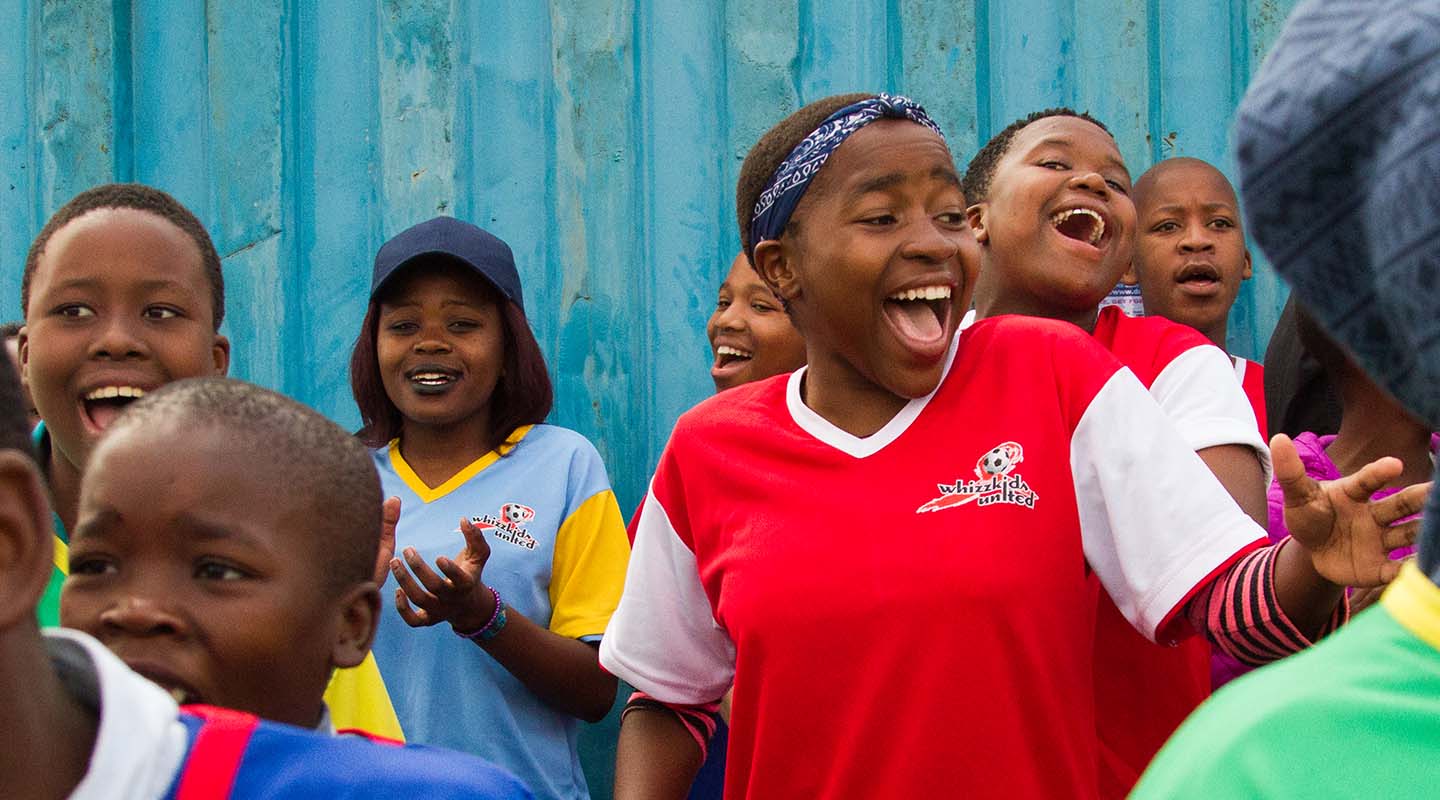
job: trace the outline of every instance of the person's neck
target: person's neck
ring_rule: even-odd
[[[1018,292],[1007,292],[994,281],[985,281],[986,268],[982,267],[980,279],[977,284],[974,301],[977,321],[991,317],[1009,314],[1046,318],[1070,322],[1088,333],[1094,333],[1099,311],[1098,306],[1077,310],[1064,310],[1046,307],[1030,298],[1018,296]]]
[[[477,414],[458,423],[441,426],[419,425],[407,421],[402,430],[399,445],[401,454],[414,472],[428,487],[437,487],[490,451],[488,415]]]
[[[812,356],[802,382],[801,397],[806,406],[838,428],[854,436],[863,438],[878,432],[908,404],[908,400],[863,377],[838,358],[821,359]]]
[[[82,475],[82,470],[71,462],[55,448],[52,441],[46,478],[51,495],[55,513],[59,516],[67,535],[73,532],[78,511],[78,504]]]
[[[1402,487],[1428,480],[1433,470],[1430,447],[1432,433],[1424,423],[1409,414],[1395,401],[1379,389],[1350,389],[1342,392],[1343,411],[1340,427],[1335,439],[1326,449],[1326,453],[1342,475],[1350,475],[1372,461],[1385,456],[1399,457],[1404,465],[1403,472],[1387,487]]]
[[[7,632],[0,640],[0,686],[6,694],[0,701],[0,729],[14,732],[0,749],[0,775],[6,776],[3,795],[14,800],[59,800],[68,797],[86,774],[98,731],[98,719],[65,689],[56,673],[37,630],[32,627]]]
[[[1217,323],[1204,329],[1197,329],[1210,341],[1228,354],[1227,339],[1228,329],[1227,331],[1228,319],[1223,318]]]

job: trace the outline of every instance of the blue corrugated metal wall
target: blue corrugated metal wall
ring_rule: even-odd
[[[0,65],[0,293],[9,317],[18,316],[19,273],[28,244],[49,213],[80,189],[111,180],[138,180],[168,189],[206,220],[224,257],[229,291],[227,331],[234,344],[234,373],[299,397],[348,425],[356,422],[343,368],[363,310],[370,258],[385,237],[440,212],[474,221],[510,242],[519,261],[532,320],[557,380],[555,421],[586,433],[600,446],[625,508],[634,507],[676,415],[711,391],[703,323],[734,250],[733,187],[743,155],[762,131],[800,104],[832,92],[898,90],[923,101],[946,130],[962,163],[994,131],[1028,111],[1061,103],[1092,110],[1112,126],[1136,175],[1158,158],[1184,153],[1224,163],[1231,111],[1294,0],[705,0],[322,1],[305,0],[2,0]],[[1231,330],[1234,349],[1251,356],[1261,352],[1283,294],[1272,274],[1262,267],[1243,295]]]
[[[347,353],[362,315],[369,260],[385,237],[440,212],[476,221],[511,243],[519,260],[534,326],[557,379],[556,420],[594,438],[606,458],[625,506],[636,501],[676,414],[710,392],[702,322],[734,249],[733,186],[742,157],[761,131],[804,101],[861,87],[905,92],[923,101],[945,128],[962,163],[996,129],[1029,110],[1062,103],[1092,110],[1114,127],[1133,172],[1174,153],[1225,162],[1229,118],[1248,78],[1289,8],[1290,0],[807,0],[491,2],[432,0],[326,3],[313,0],[7,0],[0,40],[0,235],[0,293],[15,316],[23,252],[48,213],[80,189],[109,180],[139,180],[170,190],[208,222],[226,263],[235,374],[284,390],[348,424],[357,421],[343,376]],[[1231,337],[1242,354],[1261,351],[1282,295],[1271,273],[1261,269],[1242,298]]]

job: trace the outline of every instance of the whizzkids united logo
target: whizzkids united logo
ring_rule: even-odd
[[[525,529],[525,525],[536,517],[533,508],[517,503],[504,503],[496,515],[487,514],[471,517],[471,523],[485,533],[497,539],[531,550],[536,548],[537,542]]]
[[[937,484],[940,496],[928,501],[917,509],[916,513],[935,512],[972,503],[982,507],[998,504],[1007,504],[1033,509],[1039,497],[1016,470],[1024,459],[1022,446],[1013,441],[1007,441],[993,448],[981,457],[974,468],[976,478],[972,480],[961,478],[949,484]]]

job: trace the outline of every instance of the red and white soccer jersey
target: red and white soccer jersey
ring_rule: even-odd
[[[1092,797],[1097,788],[1093,659],[1096,574],[1128,618],[1148,635],[1170,635],[1173,619],[1190,595],[1265,535],[1234,505],[1134,376],[1077,327],[1049,320],[999,316],[976,324],[959,337],[937,392],[911,402],[879,432],[861,439],[839,430],[804,405],[800,392],[805,370],[728,391],[682,416],[662,457],[641,516],[623,597],[601,644],[604,667],[663,702],[691,704],[713,701],[734,683],[726,796],[755,798]]]
[[[1102,592],[1095,639],[1097,719],[1101,758],[1099,775],[1102,797],[1126,796],[1152,758],[1181,722],[1211,693],[1210,645],[1198,636],[1171,648],[1159,647],[1140,636]],[[1194,451],[1232,443],[1254,448],[1268,486],[1270,458],[1250,403],[1236,378],[1229,356],[1193,328],[1159,317],[1131,318],[1112,307],[1101,310],[1093,336],[1140,379]]]
[[[1268,424],[1265,401],[1263,365],[1239,356],[1231,355],[1236,376],[1239,381],[1256,417],[1258,429],[1262,438],[1268,441]]]

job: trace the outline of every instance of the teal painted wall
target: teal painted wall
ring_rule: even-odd
[[[28,244],[49,213],[82,188],[112,180],[138,180],[170,190],[209,224],[224,259],[230,296],[225,330],[234,344],[234,374],[285,391],[350,426],[356,423],[344,366],[363,311],[370,259],[382,240],[413,223],[443,212],[474,221],[510,242],[519,262],[533,324],[556,379],[555,421],[590,436],[605,458],[624,508],[636,503],[677,414],[711,392],[703,323],[734,250],[733,187],[743,155],[761,132],[802,103],[841,90],[898,90],[923,102],[948,133],[957,158],[965,162],[992,133],[1028,111],[1063,103],[1091,111],[1110,124],[1135,175],[1159,158],[1188,154],[1229,166],[1227,139],[1233,108],[1294,0],[614,0],[467,2],[461,0],[0,0],[0,182],[0,316],[18,317],[20,271]],[[1235,351],[1259,356],[1283,300],[1283,288],[1263,264],[1243,293],[1230,328]]]

